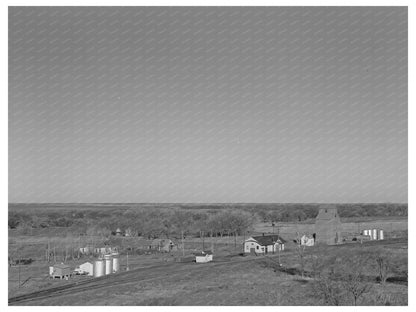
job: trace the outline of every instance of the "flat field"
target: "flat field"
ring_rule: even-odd
[[[29,265],[11,265],[8,272],[9,289],[9,305],[306,305],[323,305],[332,304],[319,289],[320,277],[316,273],[324,267],[336,268],[336,264],[355,257],[363,258],[361,284],[369,286],[364,295],[357,300],[358,305],[407,305],[408,299],[407,273],[408,269],[407,217],[347,218],[343,220],[343,234],[356,233],[363,229],[377,228],[385,231],[385,240],[360,243],[351,242],[336,246],[318,246],[306,248],[303,255],[303,273],[298,247],[293,241],[297,233],[311,233],[315,230],[313,220],[298,222],[278,222],[273,228],[270,223],[256,222],[245,235],[204,238],[189,235],[184,240],[185,252],[180,249],[170,253],[160,253],[126,252],[128,246],[134,246],[139,237],[124,237],[111,241],[121,247],[121,272],[99,279],[85,276],[74,276],[69,281],[48,279],[48,268],[54,261],[67,263],[73,268],[82,263],[95,260],[94,256],[78,256],[72,247],[82,246],[92,241],[98,245],[107,239],[99,236],[80,236],[65,228],[40,228],[27,231],[9,230],[9,257],[34,260]],[[242,256],[242,242],[249,236],[275,232],[281,235],[287,242],[285,250],[279,254],[269,254],[265,256]],[[342,277],[331,285],[342,295],[337,300],[338,305],[353,305],[353,297],[345,290]],[[206,264],[191,262],[193,252],[203,249],[214,249],[214,261]],[[377,264],[379,258],[385,259],[388,264],[388,276],[385,283],[380,283]],[[46,260],[45,251],[47,245],[55,249],[55,259]]]

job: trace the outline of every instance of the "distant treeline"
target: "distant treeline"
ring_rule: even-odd
[[[129,236],[164,237],[178,237],[183,234],[211,236],[239,235],[251,229],[253,224],[258,221],[273,222],[297,222],[315,218],[319,209],[319,204],[214,204],[210,205],[173,204],[169,205],[154,205],[151,210],[148,205],[144,208],[139,205],[123,206],[122,210],[113,206],[105,209],[73,207],[67,209],[62,207],[55,209],[48,207],[44,209],[40,207],[23,209],[9,209],[8,224],[9,229],[18,229],[25,231],[35,228],[42,228],[63,227],[70,228],[73,233],[108,236],[115,233],[118,228],[125,234]],[[407,216],[407,204],[337,204],[341,218],[355,217]]]

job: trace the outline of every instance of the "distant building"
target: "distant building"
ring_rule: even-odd
[[[211,251],[201,251],[203,252],[193,254],[195,255],[195,261],[198,263],[205,263],[213,261],[213,255]]]
[[[264,235],[262,236],[257,236],[248,238],[244,243],[244,253],[254,253],[258,254],[259,253],[263,254],[268,253],[273,253],[280,250],[283,251],[284,249],[284,245],[286,241],[277,235]]]
[[[316,238],[315,243],[318,244],[324,244],[331,245],[338,244],[342,242],[341,231],[342,225],[337,209],[335,205],[324,205],[326,206],[321,206],[318,214],[316,218],[315,227]]]
[[[105,246],[103,247],[98,247],[94,248],[94,253],[97,254],[103,255],[112,253],[117,251],[117,247]]]
[[[149,247],[149,249],[151,249],[163,252],[177,251],[177,245],[170,239],[154,239],[151,243]]]
[[[71,275],[71,270],[69,266],[64,264],[55,264],[55,265],[50,267],[50,271],[49,272],[51,277],[53,278],[57,278],[64,279],[62,278],[68,279]]]
[[[116,233],[115,231],[116,236],[122,236],[122,232],[120,228],[117,228]]]
[[[300,244],[303,246],[314,246],[315,244],[315,240],[313,236],[311,236],[303,235],[300,240]]]
[[[93,275],[93,264],[89,262],[88,262],[81,264],[77,269],[76,267],[75,272],[77,272],[79,274],[83,274],[91,276]]]

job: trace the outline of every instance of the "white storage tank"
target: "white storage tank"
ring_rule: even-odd
[[[54,267],[53,266],[49,266],[49,275],[52,276],[53,275]]]
[[[373,240],[377,240],[377,229],[373,229]]]
[[[111,255],[106,255],[104,256],[105,266],[105,275],[109,275],[109,274],[113,273],[112,264],[112,259]]]
[[[364,236],[368,235],[368,230],[363,230],[363,234]]]
[[[101,259],[99,259],[94,262],[93,272],[94,276],[95,277],[99,277],[104,275],[105,273],[105,262]]]
[[[114,273],[116,273],[120,271],[120,263],[119,254],[117,252],[113,252],[115,253],[112,253],[112,261],[113,259],[112,263],[113,267],[112,266],[113,272]]]
[[[379,240],[384,240],[384,231],[383,230],[379,230]]]

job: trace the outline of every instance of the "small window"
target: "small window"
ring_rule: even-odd
[[[257,251],[259,248],[259,246],[256,246]]]

